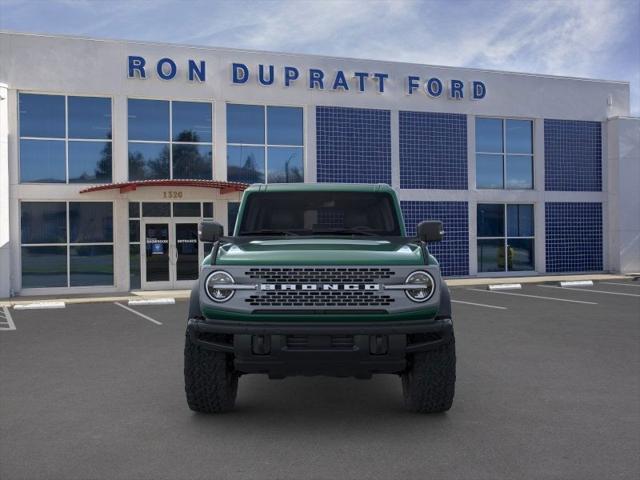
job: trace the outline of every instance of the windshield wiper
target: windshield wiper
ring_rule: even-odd
[[[240,236],[263,235],[285,235],[298,236],[298,234],[294,232],[289,230],[267,229],[258,229],[260,230],[244,231],[240,232]]]

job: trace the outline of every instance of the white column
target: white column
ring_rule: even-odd
[[[119,96],[114,96],[112,102],[112,137],[113,141],[112,148],[112,181],[115,183],[128,181],[128,114],[127,97],[123,95]]]
[[[8,86],[0,82],[0,298],[9,297],[10,293],[10,274],[11,270],[10,263],[10,221],[9,166],[8,143],[8,124],[9,120],[8,107]]]
[[[467,115],[467,158],[468,168],[467,175],[468,181],[466,197],[468,209],[468,244],[469,256],[468,260],[469,266],[469,276],[474,276],[478,273],[477,250],[477,217],[476,213],[477,207],[476,170],[475,141],[475,116],[471,115]]]
[[[608,252],[605,252],[609,261],[609,267],[612,271],[626,273],[640,273],[640,187],[640,122],[640,118],[631,118],[617,117],[608,120],[605,125],[607,129],[607,156],[606,167],[608,172],[607,179],[607,209],[604,213],[608,218]]]
[[[391,145],[391,186],[398,192],[400,188],[400,156],[399,133],[399,111],[394,109],[390,111],[390,123]]]
[[[538,273],[542,273],[546,272],[546,234],[545,211],[545,173],[544,130],[544,119],[538,118],[534,120],[533,131],[533,151],[534,155],[533,162],[533,173],[534,187],[537,197],[534,208],[534,231],[535,239],[534,243],[535,269]]]
[[[305,168],[304,177],[306,183],[317,183],[317,156],[316,133],[316,107],[313,105],[307,105],[305,108],[305,113],[306,117],[305,124],[306,126],[304,134],[305,146]]]
[[[214,102],[214,147],[214,158],[213,175],[215,180],[226,181],[227,179],[227,151],[226,147],[227,139],[226,110],[226,103],[222,101]]]

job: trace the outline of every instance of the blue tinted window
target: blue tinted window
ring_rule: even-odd
[[[535,269],[534,260],[534,239],[508,239],[507,245],[508,271],[531,271]]]
[[[504,237],[504,204],[477,204],[477,237]]]
[[[476,118],[476,152],[491,153],[499,153],[503,152],[503,128],[501,119],[483,118]]]
[[[112,139],[111,126],[111,101],[109,98],[95,97],[75,97],[71,96],[67,98],[68,106],[68,118],[69,138],[95,139]]]
[[[66,227],[66,204],[63,202],[21,202],[21,240],[23,244],[54,243],[66,243],[67,238]]]
[[[506,176],[506,186],[510,189],[533,189],[533,175],[532,156],[526,155],[507,155]]]
[[[481,154],[477,154],[476,159],[476,182],[477,188],[492,189],[500,189],[504,187],[503,178],[503,155]]]
[[[20,137],[28,137],[65,138],[65,96],[51,95],[28,94],[20,93],[19,100]]]
[[[169,141],[169,102],[156,100],[128,99],[128,134],[129,140],[146,140]]]
[[[112,146],[111,142],[85,142],[69,141],[68,146],[68,171],[70,183],[107,183],[111,182],[112,176]]]
[[[146,202],[142,204],[142,213],[143,217],[171,217],[171,204],[167,202]]]
[[[201,217],[201,204],[194,202],[177,202],[173,204],[173,217]]]
[[[140,206],[139,202],[129,202],[129,217],[132,218],[139,218],[140,216]]]
[[[128,154],[129,168],[129,180],[164,179],[169,178],[169,143],[139,143],[129,142],[129,150]]]
[[[526,120],[506,120],[506,153],[515,153],[530,154],[533,152],[532,143],[532,121]]]
[[[268,147],[268,183],[283,183],[304,182],[303,148],[299,147]]]
[[[260,147],[228,146],[227,151],[227,177],[229,181],[233,181],[251,183],[260,183],[264,182],[264,171],[265,167],[264,148]]]
[[[132,242],[140,242],[140,220],[129,220],[129,241]]]
[[[227,206],[228,212],[228,234],[233,235],[235,228],[236,221],[238,216],[240,203],[238,202],[229,202]]]
[[[267,125],[268,143],[271,145],[303,145],[303,109],[296,107],[285,107],[269,106],[267,109]]]
[[[212,107],[210,103],[192,102],[172,102],[172,129],[173,141],[186,142],[212,142]]]
[[[22,288],[28,288],[57,287],[67,287],[67,246],[41,246],[39,247],[22,247],[21,252],[22,276]]]
[[[212,149],[210,145],[184,144],[172,144],[173,162],[173,178],[178,179],[212,179]]]
[[[477,243],[478,272],[499,272],[505,270],[505,250],[504,239],[479,239]]]
[[[140,245],[136,244],[131,244],[129,248],[130,274],[130,290],[141,288],[140,261]]]
[[[264,106],[249,105],[227,104],[227,143],[254,144],[265,144]]]
[[[20,181],[23,183],[31,182],[40,183],[65,183],[65,142],[58,140],[26,140],[22,139],[20,142]]]
[[[113,220],[112,203],[108,202],[69,202],[69,215],[70,243],[113,242]]]
[[[533,205],[521,204],[523,205],[511,204],[507,206],[507,236],[521,237],[534,236],[534,220]]]
[[[113,245],[92,245],[90,246],[74,246],[70,247],[70,286],[113,285]]]
[[[204,202],[203,205],[203,211],[202,216],[205,218],[213,218],[213,203],[209,202]]]

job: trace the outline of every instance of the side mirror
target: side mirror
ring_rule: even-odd
[[[426,242],[434,242],[443,240],[444,234],[443,225],[441,221],[421,221],[417,226],[417,236],[421,241]]]
[[[198,236],[199,240],[203,242],[212,243],[217,241],[223,236],[224,232],[223,226],[218,223],[214,221],[205,221],[199,223],[198,230]]]

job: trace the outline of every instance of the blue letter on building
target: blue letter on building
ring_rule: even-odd
[[[198,81],[203,82],[205,81],[205,61],[199,61],[200,65],[198,66],[195,61],[190,59],[188,62],[188,81],[194,81],[197,76]]]
[[[337,90],[337,89],[341,88],[348,91],[349,87],[343,71],[339,70],[338,69],[333,85],[333,90]]]
[[[419,82],[420,77],[416,76],[408,76],[407,81],[408,79],[408,86],[407,91],[408,95],[412,95],[415,90],[418,89],[419,85],[418,80]]]
[[[163,58],[158,61],[157,66],[157,73],[160,78],[164,80],[169,80],[175,77],[177,71],[177,67],[174,61],[169,58]],[[169,66],[169,72],[165,73],[163,68],[165,64]]]
[[[317,83],[319,89],[324,89],[324,82],[323,84],[324,73],[322,70],[316,69],[309,69],[309,88],[313,89]]]
[[[434,77],[428,80],[425,85],[425,89],[426,93],[432,97],[438,97],[442,94],[443,86],[441,81],[438,78]]]
[[[269,78],[265,80],[264,69],[264,65],[260,64],[259,67],[259,80],[260,84],[265,86],[273,84],[274,80],[274,67],[273,65],[269,65]]]
[[[458,80],[453,80],[453,78],[450,82],[449,97],[452,99],[460,99],[464,98],[463,95],[463,88],[464,84],[462,81]]]
[[[138,72],[140,78],[146,78],[145,66],[146,62],[144,58],[139,56],[128,56],[128,78],[135,78],[135,72]]]
[[[364,72],[354,72],[354,77],[358,78],[359,81],[358,86],[360,92],[364,92],[366,87],[365,81],[368,76],[368,73]]]
[[[289,87],[292,81],[296,80],[299,76],[299,72],[297,68],[293,67],[285,66],[284,69],[284,86]]]
[[[384,93],[384,81],[387,77],[388,79],[388,74],[382,73],[374,73],[373,76],[374,78],[378,79],[379,83],[379,91],[380,93]]]
[[[481,99],[485,97],[486,93],[486,88],[483,82],[479,81],[474,81],[473,84],[473,99]]]
[[[245,64],[237,63],[232,63],[232,79],[233,83],[240,84],[246,83],[249,77],[249,70]]]

